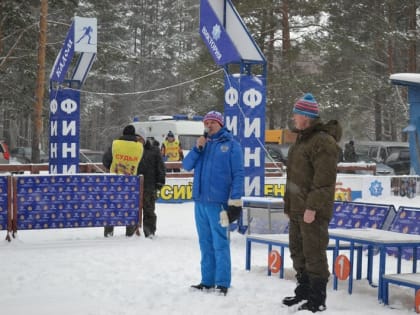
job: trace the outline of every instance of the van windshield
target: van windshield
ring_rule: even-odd
[[[178,135],[178,138],[181,144],[183,150],[191,150],[196,144],[196,142],[199,136],[197,135]]]

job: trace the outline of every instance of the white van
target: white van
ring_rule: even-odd
[[[170,130],[172,132],[181,144],[183,150],[184,156],[196,145],[196,141],[199,136],[203,135],[204,127],[202,120],[204,118],[201,116],[173,115],[175,116],[149,116],[147,121],[132,122],[131,125],[133,125],[136,129],[141,126],[145,129],[149,138],[153,138],[158,141],[161,146]]]
[[[355,141],[355,148],[356,154],[360,157],[368,157],[369,159],[379,163],[385,163],[392,153],[398,152],[402,150],[409,150],[409,142],[380,141]]]

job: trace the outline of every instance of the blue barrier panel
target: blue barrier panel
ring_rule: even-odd
[[[329,228],[368,228],[383,229],[387,230],[396,214],[394,207],[392,205],[363,203],[357,202],[334,202],[334,208],[333,217],[329,225]]]
[[[0,230],[7,230],[8,216],[8,177],[6,176],[0,176]]]
[[[16,201],[15,205],[17,210],[17,230],[63,228],[92,227],[99,227],[107,225],[119,226],[134,225],[139,224],[140,186],[140,178],[136,176],[128,176],[104,174],[98,175],[94,174],[84,175],[77,175],[18,176],[16,182]]]
[[[336,201],[334,205],[333,215],[328,228],[345,228],[349,229],[354,228],[371,228],[388,230],[396,214],[395,209],[393,205],[379,204],[373,204],[357,202],[342,202]],[[277,207],[273,207],[270,211],[270,198],[264,198],[268,200],[260,203],[252,203],[252,197],[250,199],[243,202],[244,209],[248,211],[253,208],[264,208],[266,211],[262,213],[262,217],[258,217],[256,210],[251,217],[251,221],[246,224],[253,224],[252,232],[262,234],[271,233],[288,233],[288,219],[284,220],[283,216],[278,216],[283,214],[283,204],[280,211]],[[271,211],[274,215],[272,220],[268,220],[267,214]],[[268,222],[270,223],[270,229],[267,228]],[[283,201],[280,197],[279,201]],[[243,197],[244,200],[248,197]],[[258,197],[253,197],[257,199]]]
[[[391,225],[390,230],[394,232],[398,232],[400,233],[420,235],[420,208],[411,208],[400,206],[398,211]],[[413,259],[413,250],[409,248],[402,249],[401,256],[403,258],[409,260]],[[398,257],[399,254],[396,248],[391,248],[386,252],[389,254]],[[417,248],[417,260],[420,256],[420,248]]]

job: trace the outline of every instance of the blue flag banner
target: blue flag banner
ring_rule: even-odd
[[[8,216],[8,177],[6,176],[0,176],[0,230],[7,230]]]
[[[80,91],[69,89],[61,89],[51,91],[50,96],[50,137],[49,160],[49,170],[51,174],[74,174],[78,172],[79,160],[80,119]]]
[[[332,220],[330,221],[329,228],[370,228],[387,230],[395,216],[395,210],[392,205],[349,202],[334,202],[334,210]]]
[[[90,227],[101,227],[107,225],[119,226],[134,225],[139,223],[140,178],[136,176],[108,175],[57,175],[53,176],[18,176],[17,181],[17,230]]]
[[[50,81],[54,81],[60,83],[64,81],[67,72],[72,60],[74,53],[75,49],[74,36],[74,20],[67,34],[67,35],[59,54],[58,55],[53,66],[50,76]]]
[[[266,91],[265,78],[261,76],[243,75],[225,75],[225,125],[232,132],[234,136],[241,144],[244,151],[245,181],[245,196],[264,196],[265,158],[264,144],[265,130],[265,115]]]
[[[394,219],[390,228],[391,231],[408,234],[420,235],[420,208],[416,208],[400,207]],[[413,252],[412,248],[404,248],[401,253],[403,259],[413,260]],[[399,254],[397,248],[392,248],[387,251],[389,255],[398,256]],[[417,259],[420,259],[420,248],[417,248]]]
[[[200,0],[200,34],[213,58],[216,63],[223,66],[231,63],[239,64],[243,62],[249,62],[255,64],[266,64],[264,55],[249,33],[243,21],[230,0]]]
[[[241,58],[223,26],[222,22],[218,18],[207,0],[201,0],[200,7],[200,34],[202,38],[217,65],[223,65],[234,62],[239,62]]]

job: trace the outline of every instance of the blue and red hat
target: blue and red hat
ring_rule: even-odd
[[[210,111],[204,116],[203,121],[204,122],[208,120],[213,120],[217,122],[223,127],[224,123],[224,119],[222,114],[220,112],[214,111]]]
[[[296,102],[293,109],[293,113],[303,115],[312,118],[318,118],[319,116],[319,106],[315,99],[311,93],[306,93],[305,95]]]

